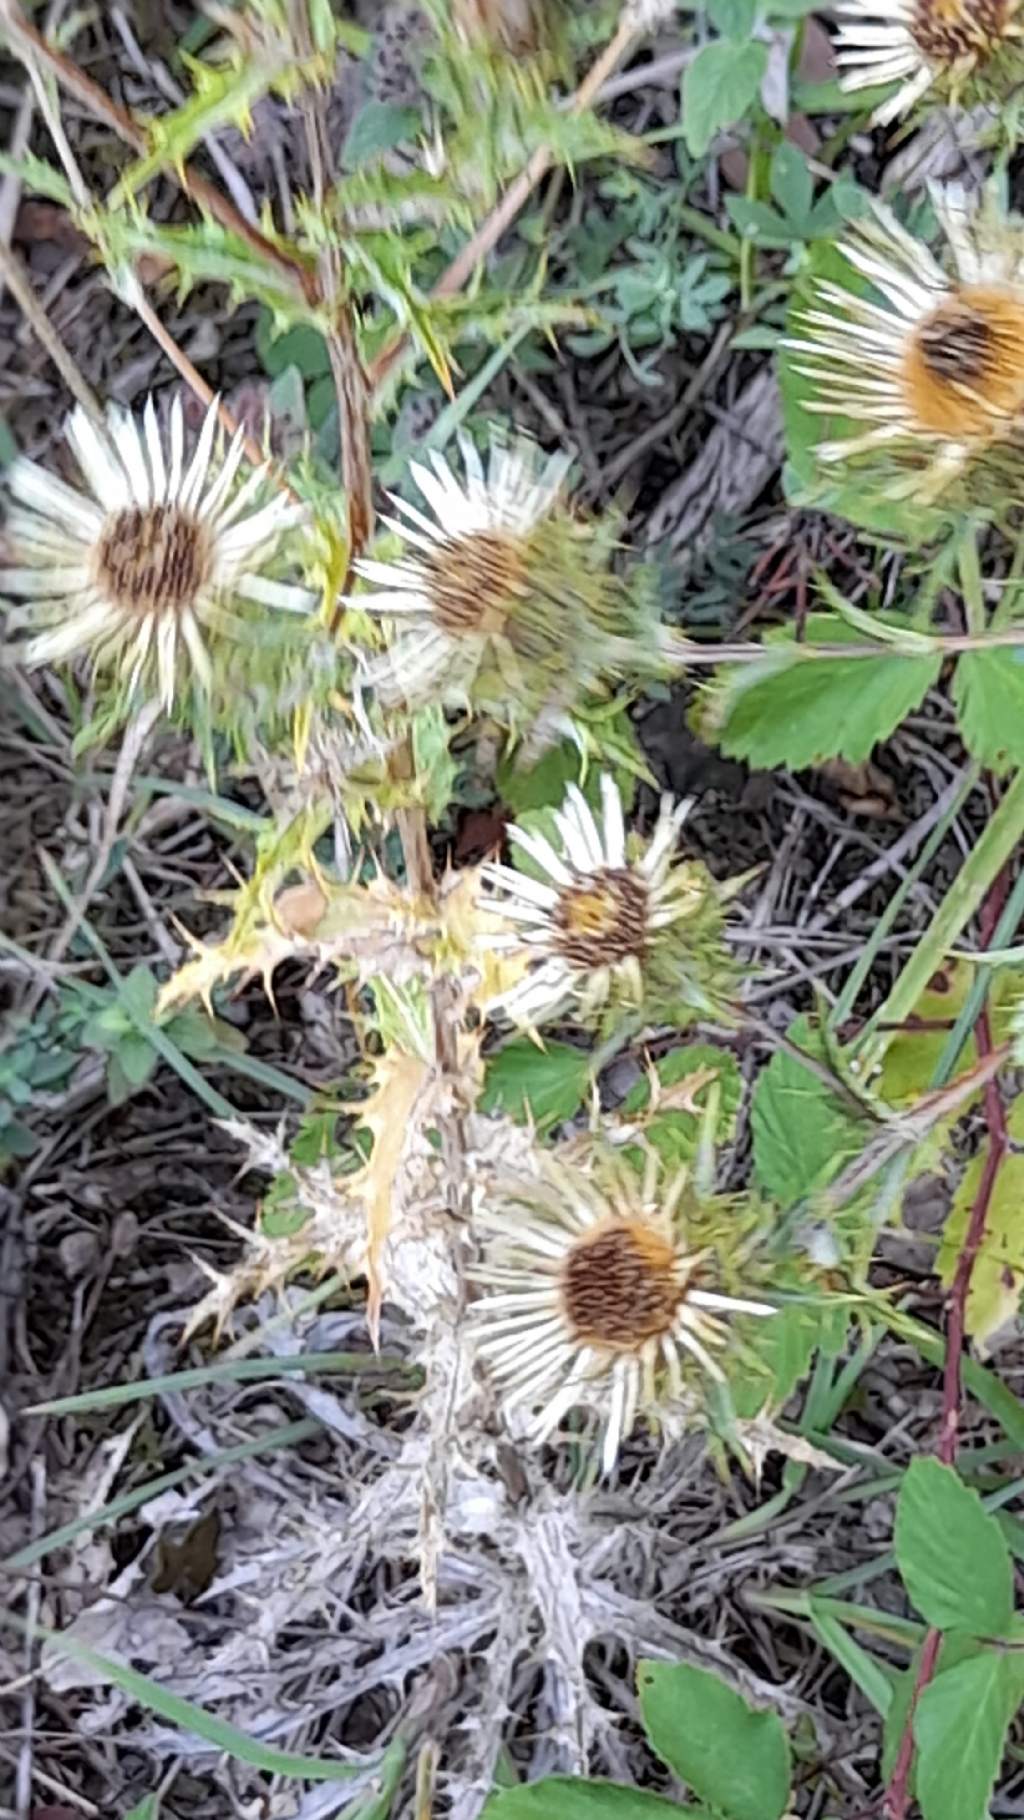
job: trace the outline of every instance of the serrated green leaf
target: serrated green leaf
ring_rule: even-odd
[[[941,653],[907,656],[880,644],[877,658],[809,657],[808,650],[816,645],[864,645],[865,634],[829,614],[813,614],[807,622],[805,641],[797,643],[790,631],[765,639],[764,660],[724,666],[715,674],[711,698],[698,708],[699,730],[726,753],[764,769],[782,765],[795,771],[838,756],[856,764],[869,758],[876,744],[890,735],[907,715],[917,708],[941,671]]]
[[[489,1798],[481,1820],[680,1820],[683,1812],[678,1805],[645,1791],[601,1780],[587,1781],[582,1779],[555,1776],[521,1787],[503,1790]],[[687,1820],[711,1820],[702,1809],[686,1808]]]
[[[938,1628],[965,1631],[974,1636],[999,1636],[1007,1629],[1013,1614],[1013,1573],[1010,1555],[995,1517],[985,1511],[978,1493],[964,1484],[954,1469],[931,1458],[917,1458],[907,1468],[898,1499],[894,1541],[899,1570],[912,1603],[929,1624]]]
[[[1024,1286],[1024,1250],[1021,1239],[1021,1209],[1024,1204],[1024,1155],[1012,1153],[1003,1158],[988,1201],[984,1241],[973,1264],[966,1308],[966,1332],[977,1341],[983,1357],[986,1342],[1018,1313]],[[987,1159],[981,1154],[971,1161],[961,1180],[944,1227],[936,1263],[937,1272],[946,1288],[951,1286]]]
[[[1019,1689],[1012,1660],[992,1650],[940,1672],[920,1696],[914,1718],[914,1737],[917,1748],[916,1785],[924,1820],[986,1820],[1009,1724],[1017,1705]]]
[[[702,1800],[732,1820],[780,1820],[788,1806],[790,1783],[790,1746],[777,1714],[754,1710],[716,1674],[685,1664],[642,1661],[638,1664],[637,1681],[643,1722],[650,1744],[675,1773]]]
[[[914,1651],[906,1668],[893,1678],[891,1702],[883,1723],[882,1763],[882,1780],[887,1783],[891,1778],[910,1713],[920,1672],[922,1645]],[[984,1646],[961,1633],[949,1632],[942,1637],[938,1661],[939,1673],[982,1653]],[[912,1763],[909,1784],[911,1795],[916,1793],[916,1765]]]
[[[742,44],[720,40],[703,46],[685,72],[682,90],[682,104],[685,144],[691,156],[700,158],[707,151],[717,131],[738,121],[756,99],[767,65],[767,46],[753,40]]]
[[[989,650],[981,649],[962,653],[955,669],[952,690],[960,732],[965,745],[972,755],[994,771],[1004,773],[1024,763],[1024,647],[1000,647]]]
[[[570,1118],[578,1111],[589,1088],[591,1061],[590,1053],[561,1042],[548,1042],[542,1050],[524,1037],[508,1042],[487,1064],[484,1092],[480,1104],[483,1112],[503,1111],[519,1122],[526,1122],[531,1116],[540,1132]]]
[[[753,1093],[751,1111],[754,1173],[760,1187],[786,1209],[826,1186],[852,1158],[860,1154],[873,1128],[866,1119],[862,1121],[820,1078],[788,1052],[776,1052],[759,1077]],[[786,1031],[790,1041],[818,1062],[828,1058],[820,1031],[802,1016]]]

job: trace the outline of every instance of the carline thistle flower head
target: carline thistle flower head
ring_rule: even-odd
[[[15,504],[6,515],[4,530],[14,561],[0,573],[0,591],[28,603],[8,612],[11,628],[32,633],[17,647],[18,658],[32,666],[88,655],[96,669],[115,665],[130,697],[151,672],[163,707],[170,710],[185,666],[201,689],[210,687],[211,666],[203,631],[232,625],[226,609],[233,597],[305,615],[315,602],[308,590],[260,574],[287,529],[305,520],[306,508],[280,494],[258,505],[267,478],[261,469],[232,492],[243,454],[243,433],[236,435],[219,467],[213,461],[218,405],[211,403],[188,463],[181,400],[173,401],[165,439],[150,396],[140,419],[111,406],[102,430],[80,406],[69,417],[65,432],[87,490],[77,491],[27,457],[16,460],[5,478]]]
[[[573,730],[572,711],[606,678],[660,669],[661,632],[654,618],[610,568],[611,546],[603,527],[573,519],[561,499],[571,457],[561,453],[544,458],[526,437],[507,444],[495,432],[486,469],[468,436],[459,436],[465,477],[460,480],[443,456],[431,451],[430,468],[413,462],[409,471],[433,516],[401,499],[394,501],[400,517],[384,520],[409,548],[392,561],[361,559],[355,572],[372,587],[349,599],[348,605],[395,620],[395,636],[387,652],[364,663],[362,679],[387,704],[417,705],[436,700],[490,717],[515,736],[526,733],[533,753]]]
[[[1024,72],[1021,44],[1020,0],[887,0],[842,0],[839,10],[838,58],[841,86],[850,92],[894,81],[900,86],[874,112],[872,124],[885,125],[907,114],[931,90],[939,100],[955,105],[1006,100]]]
[[[513,825],[508,838],[541,872],[541,878],[501,863],[484,864],[485,910],[504,922],[508,931],[488,938],[495,948],[526,953],[532,967],[486,1008],[526,1028],[575,1010],[584,1019],[606,1008],[643,1008],[654,1015],[672,1009],[710,1010],[719,993],[732,986],[733,977],[721,943],[722,903],[729,889],[718,887],[702,864],[678,857],[675,846],[690,803],[673,806],[666,797],[649,841],[627,835],[619,790],[607,773],[600,780],[601,813],[594,812],[577,787],[570,786],[561,809],[555,812],[552,838]]]
[[[729,1343],[728,1315],[772,1316],[776,1309],[762,1300],[723,1294],[716,1288],[712,1253],[688,1250],[677,1212],[688,1179],[684,1170],[657,1196],[652,1170],[645,1181],[617,1158],[605,1186],[591,1172],[546,1154],[538,1177],[512,1178],[499,1185],[476,1216],[482,1255],[470,1274],[481,1292],[471,1311],[477,1351],[497,1382],[507,1418],[524,1423],[534,1442],[547,1440],[574,1406],[597,1409],[604,1428],[602,1464],[608,1472],[641,1413],[669,1415],[684,1396],[683,1360],[687,1354],[705,1375],[719,1382],[725,1376],[716,1355]]]
[[[893,497],[935,498],[976,463],[1019,451],[1024,442],[1024,224],[996,217],[993,208],[969,203],[958,186],[931,192],[946,244],[944,263],[902,227],[885,205],[875,203],[872,215],[852,225],[840,247],[852,267],[872,284],[875,297],[834,282],[820,282],[812,306],[797,315],[798,335],[786,342],[796,370],[814,382],[815,394],[803,402],[810,412],[850,419],[852,433],[817,445],[821,461],[837,463],[862,457],[889,464],[885,490]]]

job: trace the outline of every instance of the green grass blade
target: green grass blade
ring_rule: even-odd
[[[404,1370],[404,1362],[398,1358],[366,1352],[315,1352],[276,1358],[259,1357],[216,1361],[209,1365],[181,1370],[160,1377],[113,1385],[100,1390],[80,1393],[30,1406],[23,1414],[65,1414],[101,1410],[150,1398],[168,1391],[180,1391],[214,1383],[248,1381],[294,1373],[318,1372],[331,1373],[358,1373],[370,1369],[384,1373]]]
[[[883,1719],[887,1716],[893,1698],[893,1687],[889,1672],[850,1635],[832,1614],[812,1599],[810,1614],[811,1625],[820,1642],[845,1671]]]
[[[304,1108],[309,1108],[313,1099],[313,1091],[303,1083],[274,1066],[258,1058],[225,1046],[218,1045],[210,1051],[208,1059],[211,1064],[237,1074],[280,1095],[293,1099]]]
[[[62,1525],[26,1545],[0,1563],[0,1569],[6,1572],[23,1571],[52,1551],[69,1543],[80,1535],[114,1522],[158,1494],[225,1466],[281,1448],[294,1445],[318,1432],[323,1425],[315,1418],[305,1417],[242,1443],[195,1459],[114,1498],[102,1506]]]
[[[212,817],[234,828],[256,834],[265,832],[273,826],[272,818],[262,815],[207,790],[144,773],[135,779],[136,789],[173,797],[205,811]],[[105,780],[99,777],[96,781],[98,787],[102,788]]]
[[[311,1781],[350,1780],[374,1768],[374,1763],[355,1765],[273,1749],[202,1707],[171,1692],[145,1674],[116,1659],[97,1652],[66,1632],[56,1632],[38,1624],[32,1625],[10,1611],[0,1609],[0,1618],[26,1637],[39,1638],[56,1646],[73,1660],[89,1668],[147,1710],[182,1730],[202,1739],[244,1763],[268,1773]]]
[[[846,1023],[873,968],[881,945],[892,929],[912,888],[924,874],[964,804],[976,786],[981,774],[981,765],[974,764],[967,767],[959,786],[951,792],[944,812],[929,835],[913,863],[902,877],[877,922],[828,1017],[829,1029],[838,1030]]]
[[[880,1031],[878,1025],[899,1026],[913,1011],[922,992],[980,906],[993,881],[1024,837],[1024,770],[1015,775],[981,835],[943,899],[931,923],[907,961],[886,1001],[870,1020],[871,1042],[861,1050],[862,1063],[867,1072],[883,1058],[892,1031]]]

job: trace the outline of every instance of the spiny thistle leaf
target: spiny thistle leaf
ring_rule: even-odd
[[[327,315],[306,302],[297,280],[291,280],[285,268],[260,258],[241,236],[209,219],[181,226],[164,225],[151,220],[135,205],[125,209],[80,211],[75,222],[92,240],[116,283],[118,273],[134,273],[135,263],[144,256],[157,263],[158,269],[177,272],[179,300],[184,300],[196,284],[213,282],[227,286],[233,305],[252,297],[266,305],[282,328],[307,323],[324,333],[329,326]],[[297,262],[300,256],[282,244],[282,251]]]
[[[242,60],[230,67],[213,68],[193,58],[183,58],[195,83],[195,92],[179,107],[147,124],[150,150],[126,171],[106,201],[112,211],[134,195],[164,169],[181,175],[187,160],[205,136],[226,126],[237,126],[247,137],[252,128],[251,109],[254,103],[275,88],[290,94],[313,73],[313,67],[287,62],[283,54],[278,61]]]

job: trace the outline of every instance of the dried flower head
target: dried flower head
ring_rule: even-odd
[[[958,187],[932,193],[947,245],[947,269],[879,203],[869,218],[853,225],[841,249],[855,270],[867,278],[882,301],[833,282],[820,283],[814,305],[797,318],[802,334],[786,345],[800,357],[795,369],[813,381],[817,394],[805,402],[808,411],[846,417],[859,427],[849,436],[821,443],[817,452],[824,462],[838,462],[863,455],[892,457],[908,471],[890,482],[890,493],[934,498],[976,458],[1020,442],[1024,412],[1024,229],[969,205]]]
[[[405,622],[387,653],[367,663],[363,678],[386,702],[416,705],[436,699],[490,716],[514,734],[528,729],[533,752],[573,729],[571,712],[603,678],[659,667],[660,629],[610,569],[608,539],[572,518],[560,501],[571,458],[561,453],[544,459],[524,438],[509,447],[495,436],[486,472],[471,441],[459,438],[466,477],[460,481],[440,454],[431,453],[431,468],[411,463],[410,471],[434,517],[401,500],[394,501],[403,518],[387,521],[409,547],[409,553],[394,561],[361,560],[355,570],[374,590],[354,597],[349,604]]]
[[[728,1343],[727,1314],[771,1315],[776,1310],[764,1301],[733,1297],[715,1290],[712,1255],[688,1250],[677,1214],[687,1177],[684,1171],[658,1197],[653,1169],[644,1182],[622,1162],[611,1166],[607,1190],[589,1171],[544,1156],[540,1176],[513,1178],[499,1185],[477,1216],[483,1257],[471,1274],[483,1291],[472,1312],[478,1350],[500,1386],[506,1413],[524,1412],[532,1440],[545,1441],[574,1406],[597,1407],[604,1423],[603,1466],[608,1471],[642,1410],[653,1412],[683,1396],[683,1356],[688,1354],[710,1378],[721,1380],[724,1374],[714,1354]]]
[[[512,928],[491,941],[506,950],[523,949],[536,965],[488,1008],[524,1026],[539,1025],[574,1008],[585,1017],[610,1004],[657,1010],[683,1006],[709,1009],[713,995],[732,981],[721,945],[722,896],[704,865],[675,856],[678,834],[689,805],[664,801],[650,841],[627,837],[619,790],[606,774],[601,779],[602,814],[597,815],[574,785],[555,817],[554,839],[513,826],[508,838],[543,873],[541,879],[500,863],[486,865],[482,871],[491,891],[485,907]]]
[[[1020,0],[888,0],[843,0],[839,12],[838,58],[842,88],[852,91],[891,82],[901,85],[875,112],[872,122],[883,126],[907,113],[932,89],[938,98],[953,104],[972,99],[1004,100],[1019,82],[1022,74]]]
[[[225,624],[224,607],[234,597],[304,615],[315,604],[309,591],[260,574],[286,529],[304,520],[306,508],[279,494],[260,506],[255,503],[266,482],[260,469],[232,493],[243,452],[239,433],[219,467],[212,466],[218,406],[211,403],[190,461],[186,465],[181,401],[172,404],[166,444],[150,397],[140,420],[111,406],[104,433],[80,407],[69,418],[65,432],[88,491],[78,492],[28,458],[17,459],[7,474],[7,487],[17,503],[8,513],[4,530],[15,562],[0,573],[0,590],[29,603],[9,612],[13,628],[30,630],[17,655],[32,666],[87,654],[96,668],[115,665],[130,695],[151,672],[163,705],[170,709],[184,661],[198,686],[209,687],[211,669],[202,629]]]

